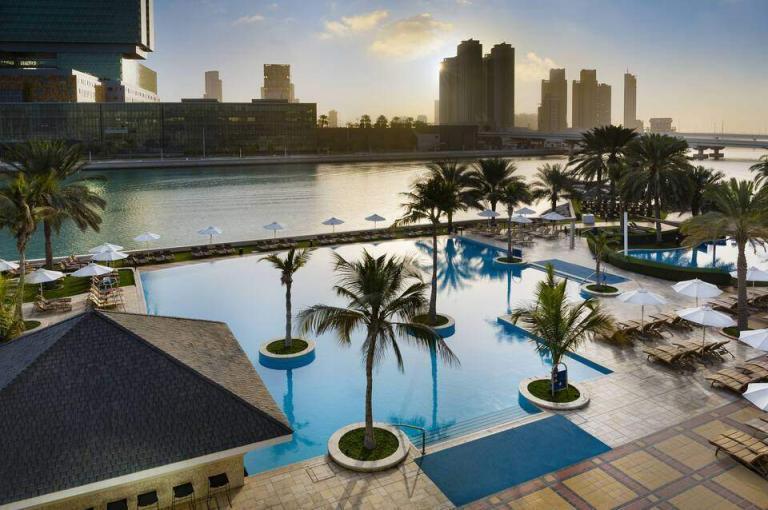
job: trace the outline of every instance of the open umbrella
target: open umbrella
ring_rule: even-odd
[[[99,253],[111,250],[118,251],[123,249],[123,246],[121,246],[109,243],[105,243],[95,247],[89,250],[89,253]]]
[[[365,220],[370,222],[374,222],[374,228],[376,228],[378,222],[385,221],[387,219],[375,213],[365,218]]]
[[[128,257],[128,255],[118,250],[111,249],[109,250],[97,253],[92,256],[92,260],[106,262],[110,262],[124,259]]]
[[[759,329],[755,330],[741,331],[739,335],[739,340],[754,348],[759,350],[768,351],[768,329]]]
[[[157,234],[148,231],[134,237],[134,241],[140,242],[144,242],[147,249],[150,241],[159,240],[161,236]]]
[[[92,262],[87,265],[70,274],[71,276],[80,277],[88,277],[99,276],[105,274],[111,273],[113,271],[112,268],[104,266]]]
[[[196,232],[200,235],[207,236],[209,237],[209,244],[211,244],[214,236],[221,235],[223,231],[219,227],[213,226],[209,226]]]
[[[3,259],[0,259],[0,272],[3,272],[11,270],[15,270],[19,268],[19,265],[13,262],[7,261]]]
[[[40,295],[44,294],[42,284],[58,280],[66,276],[63,272],[49,270],[42,268],[40,268],[26,276],[26,283],[33,284],[40,284]]]
[[[753,266],[748,269],[746,276],[746,280],[753,282],[753,287],[755,282],[764,282],[768,281],[768,272],[759,268],[755,266]],[[738,278],[738,271],[733,271],[730,273],[733,278]]]
[[[335,232],[335,226],[345,223],[344,221],[338,218],[334,217],[331,217],[321,223],[324,225],[332,226],[332,231]]]
[[[500,213],[497,212],[487,208],[482,211],[478,213],[478,216],[490,219],[493,218],[500,216]]]
[[[522,224],[528,224],[532,223],[532,220],[521,215],[517,214],[512,216],[511,215],[510,221],[515,223]]]
[[[273,231],[273,237],[276,237],[276,234],[278,230],[282,230],[286,227],[276,222],[273,222],[263,227],[264,229]]]
[[[537,212],[527,207],[525,207],[515,212],[515,214],[520,215],[526,216],[528,215],[532,215],[536,213]]]
[[[635,290],[622,293],[617,297],[620,301],[628,303],[641,305],[641,326],[643,325],[644,319],[644,307],[647,305],[660,305],[668,303],[664,298],[643,288],[640,288]]]
[[[702,344],[705,341],[706,327],[710,326],[722,328],[734,326],[736,323],[731,317],[721,312],[713,310],[710,306],[705,305],[699,307],[680,310],[676,312],[679,317],[694,323],[704,326],[702,338]]]
[[[750,383],[742,395],[759,408],[764,411],[768,408],[768,383]]]
[[[672,288],[678,293],[690,297],[694,297],[696,300],[696,306],[699,306],[699,298],[710,298],[719,296],[722,292],[718,287],[712,284],[708,283],[697,278],[691,280],[681,281],[673,285]]]

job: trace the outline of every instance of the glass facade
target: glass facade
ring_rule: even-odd
[[[312,103],[262,102],[245,103],[183,102],[179,103],[14,103],[0,104],[0,143],[14,143],[33,138],[52,138],[81,143],[95,154],[158,154],[162,151],[166,155],[202,155],[204,146],[207,155],[261,154],[279,152],[314,152],[316,148],[315,128],[316,120],[316,105]]]

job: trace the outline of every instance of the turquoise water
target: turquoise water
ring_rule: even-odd
[[[545,275],[534,268],[508,269],[492,262],[497,250],[476,243],[441,239],[438,309],[456,318],[456,334],[445,340],[462,363],[454,368],[440,364],[428,351],[417,350],[406,341],[400,341],[405,367],[404,373],[399,373],[391,354],[378,366],[374,378],[374,418],[381,421],[412,424],[428,429],[432,440],[451,437],[492,423],[524,416],[536,411],[519,399],[518,384],[524,378],[547,373],[549,362],[538,355],[529,339],[518,329],[497,324],[497,316],[531,299],[537,282]],[[167,269],[141,274],[149,311],[158,314],[218,320],[227,322],[260,374],[269,391],[287,415],[295,432],[291,442],[246,454],[245,465],[250,474],[325,454],[327,440],[336,429],[364,418],[364,370],[360,349],[361,332],[356,333],[351,347],[341,347],[331,333],[317,337],[316,357],[309,366],[288,370],[275,370],[259,364],[258,345],[283,333],[284,295],[276,270],[256,257],[244,257]],[[344,305],[332,291],[333,275],[331,263],[332,248],[316,249],[308,266],[296,274],[293,290],[294,311],[316,303]],[[356,258],[364,248],[375,253],[416,254],[426,267],[430,262],[430,242],[410,240],[338,247],[335,251],[345,257]],[[597,378],[607,371],[587,360],[569,359],[570,378],[577,380]],[[569,295],[578,300],[578,283],[568,284]]]
[[[694,249],[687,248],[650,250],[629,250],[629,254],[633,257],[655,262],[685,267],[716,268],[729,272],[735,270],[738,252],[737,248],[732,241],[728,240],[715,243],[705,243]],[[748,266],[763,265],[768,259],[768,253],[765,249],[747,246],[746,255]]]

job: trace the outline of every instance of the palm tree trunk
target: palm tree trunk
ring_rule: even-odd
[[[53,270],[53,262],[52,239],[52,228],[50,223],[47,219],[43,223],[44,230],[45,252],[45,268]]]
[[[746,242],[742,240],[738,240],[737,275],[737,324],[739,331],[745,331],[748,327],[747,292],[746,281],[747,263],[745,253]]]
[[[555,364],[553,359],[553,363],[550,376],[551,394],[554,398],[556,393],[555,388],[557,369],[557,364]]]
[[[375,349],[375,342],[376,336],[374,332],[369,332],[368,337],[368,350],[366,354],[366,382],[365,405],[365,424],[364,447],[369,450],[373,450],[376,446],[376,444],[373,427],[372,402],[372,397],[373,375],[372,377]]]
[[[448,229],[448,233],[449,235],[453,233],[453,212],[448,211],[447,215]]]
[[[492,211],[496,212],[497,204],[497,199],[493,199],[488,200],[490,201],[491,209]],[[496,220],[495,216],[491,218],[491,221],[492,225],[496,225]]]
[[[25,273],[26,257],[25,251],[26,247],[26,242],[21,243],[17,243],[19,254],[19,273],[17,294],[16,303],[16,315],[18,320],[23,324],[24,318],[23,310],[24,292]]]
[[[507,262],[512,262],[512,256],[513,258],[512,249],[512,237],[511,228],[512,222],[511,220],[512,216],[510,211],[508,220],[508,224],[507,245]]]
[[[660,198],[658,192],[654,200],[654,212],[655,220],[656,238],[656,242],[660,244],[662,242],[661,217],[661,207]]]
[[[287,349],[291,347],[292,343],[292,329],[291,296],[291,281],[289,280],[286,284],[286,314],[284,346]]]
[[[437,266],[438,260],[437,253],[438,249],[437,244],[437,224],[433,223],[432,234],[432,271],[431,284],[429,308],[429,320],[430,324],[435,324],[436,320],[437,281]]]
[[[552,211],[554,212],[556,208],[557,204],[557,199],[559,198],[557,194],[553,194],[551,197],[551,201]]]

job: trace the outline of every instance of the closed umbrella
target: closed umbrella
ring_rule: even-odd
[[[706,332],[706,327],[710,326],[721,328],[735,326],[735,321],[729,316],[721,312],[714,310],[708,305],[698,307],[685,309],[677,311],[677,315],[682,318],[691,322],[704,326],[703,330],[702,341],[704,344]]]
[[[0,259],[0,272],[3,272],[11,270],[15,270],[19,268],[19,265],[13,262],[7,261],[3,259]]]
[[[753,266],[748,269],[746,276],[746,280],[753,282],[753,287],[755,282],[764,282],[768,281],[768,272],[759,268],[755,266]],[[730,273],[733,278],[738,278],[738,271],[733,271]]]
[[[365,218],[365,220],[370,222],[374,222],[374,228],[378,227],[377,226],[377,223],[382,221],[386,221],[386,218],[385,218],[375,213]]]
[[[66,276],[63,272],[49,270],[42,268],[40,268],[26,276],[26,283],[33,284],[40,284],[40,294],[43,295],[43,283],[53,282]]]
[[[321,223],[324,225],[332,226],[332,231],[335,232],[335,226],[345,223],[344,221],[338,218],[334,217],[331,217]]]
[[[223,231],[219,227],[213,226],[209,226],[196,232],[200,235],[209,237],[209,244],[211,244],[214,236],[221,235]]]
[[[673,285],[672,288],[678,293],[690,297],[694,297],[696,300],[696,306],[699,306],[699,298],[711,298],[719,296],[722,292],[717,286],[703,281],[697,278],[691,280],[681,281]]]
[[[764,411],[768,409],[768,383],[749,383],[743,394],[743,396],[759,408]]]
[[[273,237],[276,237],[276,234],[278,230],[282,230],[286,227],[276,222],[273,222],[263,227],[264,229],[273,231]]]
[[[111,250],[115,251],[119,251],[123,249],[123,246],[121,246],[109,243],[105,243],[89,250],[89,253],[99,253]]]
[[[644,307],[647,305],[660,305],[668,303],[664,298],[643,288],[640,288],[635,290],[622,293],[617,297],[620,301],[628,303],[641,305],[641,327],[644,322]]]
[[[98,276],[112,272],[112,268],[101,265],[92,262],[87,265],[70,274],[71,276],[80,277],[89,277]]]
[[[149,243],[156,240],[159,240],[161,236],[157,234],[148,231],[134,237],[134,241],[140,242],[144,242],[147,249],[149,244]]]
[[[768,351],[768,329],[759,329],[755,330],[741,331],[739,334],[739,340],[754,348],[759,350]]]

